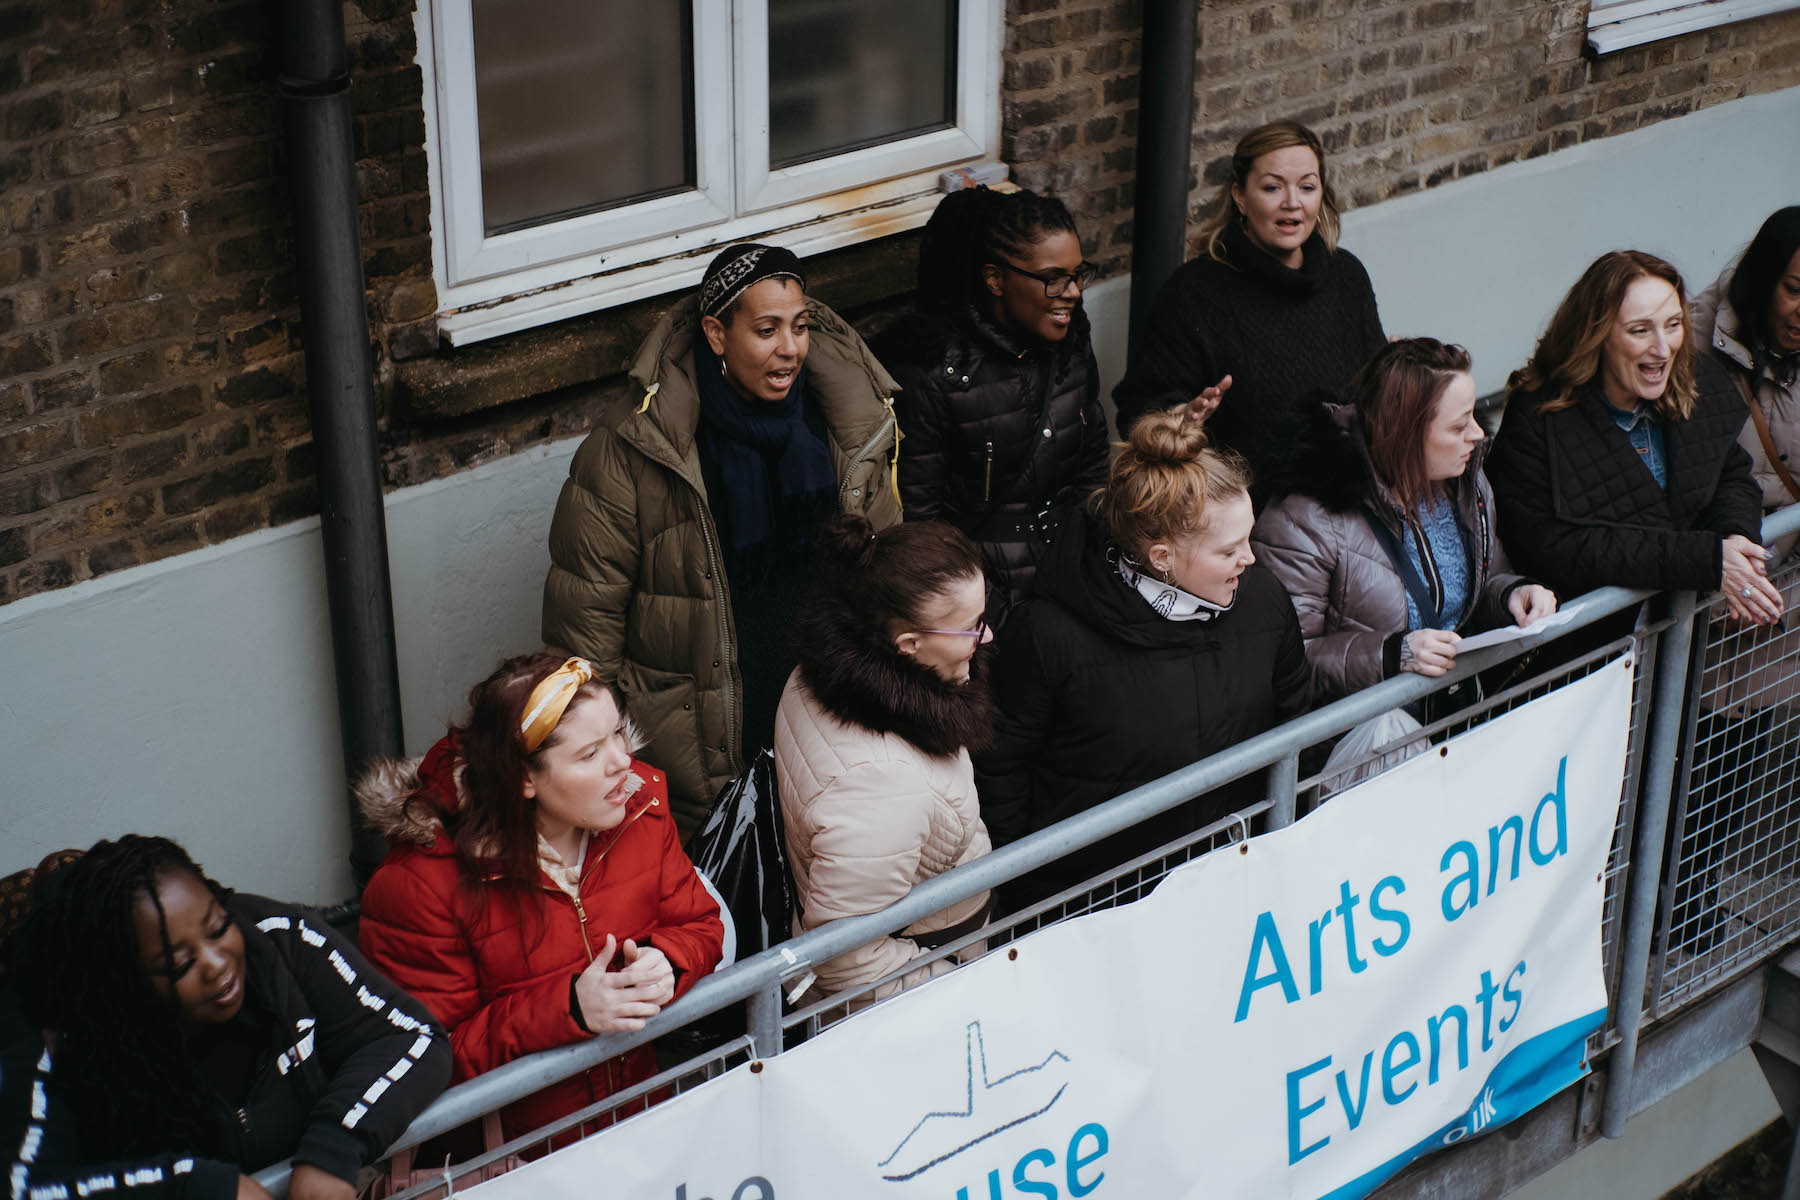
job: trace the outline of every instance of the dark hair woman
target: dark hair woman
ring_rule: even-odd
[[[1592,263],[1557,308],[1530,361],[1510,378],[1507,411],[1486,468],[1496,494],[1499,532],[1516,566],[1566,597],[1605,585],[1651,588],[1723,589],[1734,616],[1756,623],[1774,622],[1782,612],[1781,596],[1766,577],[1760,534],[1761,497],[1747,455],[1737,440],[1745,419],[1744,402],[1711,355],[1700,356],[1689,332],[1682,278],[1668,262],[1638,251],[1614,251]]]
[[[1694,299],[1689,309],[1695,338],[1707,347],[1739,389],[1753,418],[1738,439],[1751,460],[1753,473],[1762,490],[1765,510],[1800,502],[1800,489],[1787,462],[1800,463],[1800,364],[1800,206],[1788,206],[1769,216],[1737,262]]]
[[[1491,492],[1480,468],[1486,440],[1474,414],[1476,393],[1465,349],[1417,337],[1386,344],[1354,379],[1350,406],[1333,406],[1320,436],[1302,453],[1286,496],[1260,515],[1252,539],[1257,553],[1287,589],[1298,613],[1319,701],[1334,699],[1405,670],[1436,677],[1454,666],[1459,630],[1529,623],[1556,610],[1555,594],[1511,572],[1493,528]]]
[[[1800,372],[1800,205],[1778,209],[1765,221],[1739,259],[1689,305],[1694,336],[1730,378],[1749,417],[1737,444],[1749,456],[1765,512],[1800,501]],[[1791,743],[1800,706],[1800,686],[1791,664],[1800,651],[1800,630],[1714,629],[1708,641],[1696,738],[1696,759],[1706,764],[1690,801],[1690,817],[1676,851],[1692,864],[1690,874],[1704,876],[1723,864],[1720,832],[1742,818],[1723,819],[1720,809],[1759,794],[1766,808],[1754,819],[1782,829],[1793,820],[1794,788],[1786,756],[1770,748]],[[1686,888],[1676,899],[1674,945],[1701,951],[1716,938],[1718,910]],[[1778,577],[1785,607],[1797,601],[1792,537],[1776,542],[1775,550],[1787,563]]]
[[[1083,499],[1105,480],[1109,449],[1087,316],[1080,301],[1096,270],[1084,257],[1073,220],[1061,201],[1026,191],[1005,193],[975,187],[951,193],[940,202],[924,232],[919,262],[919,307],[875,340],[874,350],[902,386],[894,402],[905,437],[900,454],[899,483],[907,520],[946,520],[979,543],[990,587],[989,611],[996,628],[1030,588],[1038,561],[1066,506]]]
[[[969,750],[987,745],[992,733],[992,708],[978,651],[991,637],[985,618],[986,591],[978,552],[966,535],[940,522],[908,523],[876,532],[861,518],[842,518],[827,531],[819,586],[796,620],[794,635],[799,662],[777,712],[775,756],[788,848],[801,908],[795,931],[887,907],[926,880],[985,854],[991,849],[975,788]],[[865,988],[898,972],[925,953],[981,926],[988,906],[985,894],[922,919],[905,929],[815,967],[822,995]],[[897,977],[877,990],[883,996],[949,968],[943,960]]]
[[[0,1000],[0,1129],[15,1196],[68,1196],[117,1189],[123,1194],[202,1197],[267,1197],[246,1174],[291,1157],[295,1163],[288,1194],[296,1200],[351,1200],[361,1168],[375,1160],[441,1090],[450,1070],[449,1042],[424,1007],[389,982],[325,922],[303,908],[226,890],[207,878],[181,847],[165,839],[132,835],[101,843],[36,881],[32,908],[10,945],[7,980],[13,995]]]
[[[1134,426],[1088,519],[1068,522],[1052,549],[1034,595],[999,642],[994,685],[999,714],[994,744],[975,758],[984,815],[996,844],[1011,842],[1265,730],[1308,705],[1309,675],[1300,628],[1282,585],[1256,561],[1248,543],[1253,522],[1247,470],[1237,456],[1210,449],[1200,423],[1180,410],[1149,414]],[[1109,840],[1087,853],[1043,868],[1008,895],[1014,905],[1044,896],[1194,830],[1260,797],[1260,782],[1247,778]]]
[[[900,502],[890,474],[898,443],[891,399],[895,384],[852,327],[805,291],[804,268],[797,256],[782,247],[742,242],[715,255],[695,296],[674,305],[640,346],[629,370],[642,402],[612,407],[576,452],[552,520],[543,608],[544,642],[586,657],[619,688],[647,733],[647,755],[667,770],[677,824],[685,837],[703,825],[718,794],[771,738],[774,709],[793,663],[783,633],[811,572],[810,544],[817,531],[837,512],[858,514],[880,527],[900,520]]]
[[[632,757],[638,740],[616,694],[585,660],[540,653],[507,660],[471,693],[469,718],[417,761],[379,766],[358,786],[366,821],[389,838],[390,851],[364,891],[360,936],[365,953],[426,1003],[450,1031],[458,1082],[517,1058],[603,1033],[634,1030],[711,970],[720,959],[723,933],[719,911],[676,839],[665,773]],[[645,1046],[517,1103],[502,1115],[508,1136],[517,1136],[651,1076],[656,1069],[652,1050]]]
[[[1310,403],[1314,391],[1340,392],[1385,340],[1370,279],[1358,258],[1338,245],[1339,213],[1323,145],[1309,127],[1282,120],[1253,130],[1240,139],[1231,158],[1231,181],[1221,189],[1201,230],[1202,254],[1176,271],[1158,293],[1144,328],[1134,336],[1128,370],[1114,394],[1122,434],[1144,413],[1184,405],[1206,421],[1215,446],[1237,450],[1260,477],[1279,463],[1296,406]]]

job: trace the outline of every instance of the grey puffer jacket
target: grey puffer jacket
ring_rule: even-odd
[[[1724,272],[1715,283],[1692,299],[1689,307],[1694,336],[1706,344],[1736,383],[1757,370],[1752,349],[1739,340],[1740,322],[1727,296],[1735,267]],[[1783,383],[1772,364],[1766,364],[1755,375],[1755,396],[1768,423],[1772,441],[1788,470],[1800,483],[1800,373]],[[1770,463],[1754,423],[1747,420],[1737,442],[1751,456],[1753,476],[1761,490],[1764,510],[1772,510],[1795,502]]]
[[[1253,550],[1287,589],[1299,619],[1313,678],[1315,704],[1333,700],[1392,676],[1398,669],[1400,646],[1409,624],[1405,585],[1364,514],[1370,510],[1382,517],[1399,543],[1412,535],[1396,502],[1375,474],[1357,413],[1349,406],[1331,406],[1329,413],[1334,432],[1295,457],[1296,477],[1281,482],[1288,493],[1262,513],[1252,533]],[[1464,474],[1449,483],[1459,525],[1472,549],[1470,599],[1454,628],[1472,631],[1511,623],[1505,600],[1513,589],[1530,581],[1512,572],[1492,529],[1493,494],[1480,469],[1486,442],[1475,451]],[[1424,581],[1437,593],[1436,574]]]

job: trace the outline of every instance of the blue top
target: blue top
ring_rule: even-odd
[[[1468,604],[1471,581],[1470,559],[1456,516],[1454,504],[1446,498],[1433,495],[1414,512],[1418,527],[1424,531],[1432,564],[1436,567],[1443,598],[1442,628],[1455,630]],[[1427,578],[1431,573],[1420,556],[1421,548],[1416,535],[1403,539],[1409,560],[1422,578]],[[1409,630],[1432,627],[1425,624],[1426,617],[1436,620],[1436,614],[1421,614],[1409,590],[1406,596]]]
[[[1641,404],[1635,410],[1627,412],[1606,401],[1607,410],[1618,427],[1626,434],[1631,445],[1646,468],[1651,472],[1659,487],[1666,489],[1666,466],[1664,436],[1661,424],[1646,406]]]

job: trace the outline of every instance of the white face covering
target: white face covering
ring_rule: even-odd
[[[1115,550],[1115,565],[1122,580],[1144,598],[1159,615],[1168,620],[1183,621],[1209,621],[1230,610],[1231,605],[1220,606],[1188,592],[1171,583],[1156,578],[1124,555]]]

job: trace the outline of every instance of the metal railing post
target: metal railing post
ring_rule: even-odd
[[[783,1038],[781,996],[782,992],[780,980],[775,980],[751,994],[747,1001],[747,1027],[758,1058],[765,1059],[781,1054]]]
[[[1657,911],[1669,809],[1686,708],[1685,695],[1696,608],[1696,593],[1685,591],[1671,594],[1671,627],[1660,637],[1643,779],[1638,798],[1636,837],[1627,888],[1628,907],[1621,953],[1620,981],[1617,997],[1619,1040],[1611,1059],[1601,1125],[1602,1135],[1613,1140],[1621,1136],[1629,1114],[1637,1047],[1644,1014],[1644,998],[1655,917]]]
[[[1296,818],[1299,768],[1299,751],[1294,751],[1270,766],[1267,771],[1266,796],[1272,806],[1269,812],[1267,826],[1271,830],[1284,828],[1292,824]]]

